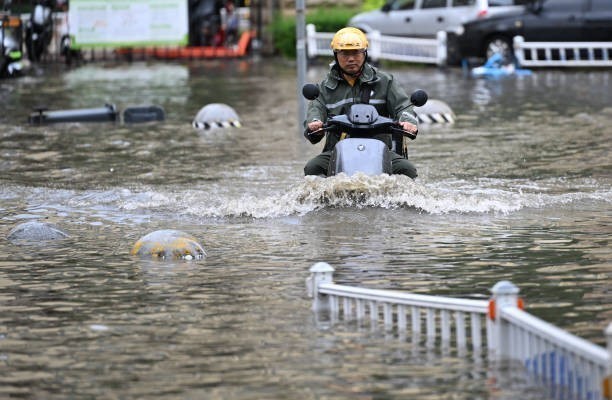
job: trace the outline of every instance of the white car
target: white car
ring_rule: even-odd
[[[379,31],[383,35],[417,37],[435,37],[438,31],[453,31],[459,28],[465,22],[489,16],[522,11],[527,0],[389,0],[381,9],[358,14],[351,18],[348,25],[359,28],[365,32]]]

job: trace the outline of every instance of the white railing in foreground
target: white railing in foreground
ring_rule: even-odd
[[[518,296],[519,289],[509,281],[498,282],[491,290],[492,296],[489,301],[412,294],[393,291],[370,289],[333,284],[333,269],[328,263],[317,263],[311,267],[307,285],[308,294],[313,298],[313,308],[315,312],[328,311],[332,322],[342,314],[345,320],[356,319],[359,323],[369,320],[372,325],[378,325],[382,310],[382,324],[386,330],[397,329],[399,335],[403,336],[411,329],[413,343],[419,343],[424,319],[426,326],[427,345],[432,345],[438,340],[436,331],[440,332],[439,343],[444,347],[448,347],[452,340],[452,314],[454,314],[454,340],[459,354],[463,354],[469,345],[474,353],[480,353],[484,346],[482,338],[482,321],[485,320],[487,355],[495,360],[518,360],[525,366],[527,371],[544,384],[568,395],[564,397],[595,400],[611,398],[612,392],[612,322],[606,330],[608,350],[566,332],[519,309],[522,303]],[[467,326],[465,316],[469,316]]]
[[[523,36],[515,36],[513,40],[514,51],[519,65],[526,67],[612,67],[612,42],[525,42]]]
[[[446,64],[447,51],[446,46],[446,32],[438,32],[436,39],[412,38],[408,37],[382,36],[379,31],[374,31],[367,34],[369,43],[368,54],[371,59],[375,61],[384,59],[389,60],[420,63],[431,64],[435,64],[441,66]],[[308,24],[306,28],[307,51],[309,59],[318,56],[333,56],[330,44],[334,34],[332,33],[316,32],[316,27],[312,24]]]

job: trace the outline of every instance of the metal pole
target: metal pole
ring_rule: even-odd
[[[329,304],[319,293],[319,285],[326,283],[333,283],[333,276],[334,268],[327,263],[323,262],[319,262],[310,267],[311,276],[306,280],[307,292],[313,299],[312,307],[313,311],[321,311],[328,308]]]
[[[5,27],[8,23],[8,15],[4,15],[3,17],[1,29],[0,46],[0,53],[3,57],[5,53],[4,47]]]
[[[257,35],[257,39],[256,44],[257,42],[256,50],[261,51],[263,46],[262,27],[262,1],[264,0],[258,0],[257,2],[257,6],[256,11],[257,9],[256,17]]]
[[[306,101],[302,95],[301,90],[305,83],[306,65],[306,50],[305,27],[305,0],[296,0],[296,46],[297,68],[297,87],[298,109],[298,134],[302,134],[302,124],[306,117]]]

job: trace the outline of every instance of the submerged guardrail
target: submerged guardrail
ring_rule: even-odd
[[[342,316],[346,320],[355,319],[359,322],[375,325],[382,324],[386,330],[395,330],[403,336],[410,332],[415,343],[419,343],[425,321],[426,344],[431,347],[437,342],[443,347],[448,347],[454,342],[460,354],[469,350],[479,354],[485,350],[488,357],[494,360],[519,360],[528,372],[543,383],[575,398],[595,400],[610,399],[612,394],[612,322],[606,330],[607,350],[550,324],[522,310],[522,301],[518,296],[519,288],[508,281],[500,281],[491,289],[492,295],[490,300],[477,300],[405,293],[396,291],[371,289],[334,284],[333,279],[334,270],[329,264],[320,262],[310,268],[311,274],[306,283],[308,293],[313,299],[312,307],[315,312],[327,311],[333,323]]]

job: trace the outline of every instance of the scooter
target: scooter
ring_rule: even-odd
[[[368,175],[392,174],[390,150],[407,157],[407,148],[404,144],[404,137],[415,139],[416,135],[403,130],[397,121],[379,115],[375,107],[369,104],[358,104],[352,105],[345,115],[338,115],[330,117],[321,129],[310,134],[330,132],[341,132],[345,134],[345,138],[337,143],[332,151],[327,177],[343,173],[350,176],[358,172]],[[427,101],[428,97],[425,91],[419,89],[412,93],[410,100],[413,106],[422,107]],[[302,90],[304,97],[311,101],[317,98],[319,94],[318,86],[311,84],[305,84]],[[389,132],[392,136],[392,149],[388,148],[384,142],[372,137]]]
[[[25,39],[28,57],[31,62],[39,62],[47,50],[51,42],[53,35],[53,17],[52,13],[54,4],[52,0],[35,0],[33,9],[29,20],[26,25]]]
[[[22,22],[20,17],[15,15],[10,15],[10,1],[4,0],[3,10],[0,14],[0,78],[10,77],[19,75],[23,68],[21,61],[22,59]]]

